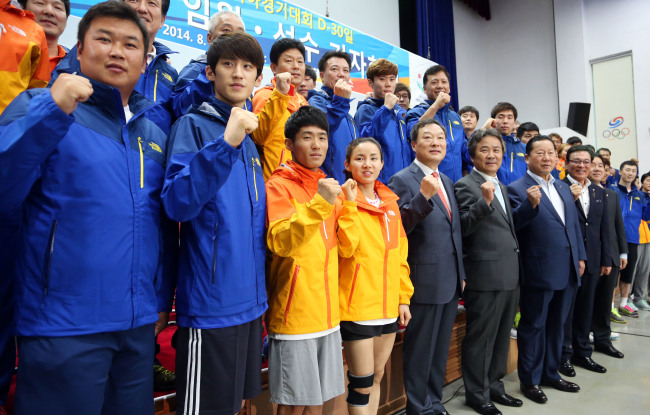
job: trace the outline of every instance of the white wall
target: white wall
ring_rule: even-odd
[[[553,4],[551,0],[508,0],[490,1],[491,20],[487,21],[459,0],[454,0],[453,5],[459,106],[472,105],[478,108],[481,116],[480,124],[488,118],[492,107],[499,101],[511,102],[519,111],[519,122],[533,121],[542,129],[558,126],[560,122],[558,111],[558,97],[554,29]]]
[[[400,46],[399,20],[399,9],[397,0],[288,0],[315,13],[325,15],[328,8],[330,18],[395,46]]]
[[[587,94],[590,101],[593,95],[591,85],[591,69],[588,64],[589,60],[598,58],[629,50],[632,50],[637,130],[638,152],[641,172],[647,172],[650,168],[650,101],[648,97],[650,90],[650,26],[647,21],[650,14],[650,2],[643,0],[619,0],[612,2],[605,0],[582,0],[582,5],[584,28],[584,47],[587,66],[585,77],[589,86]],[[615,146],[611,150],[615,153]]]

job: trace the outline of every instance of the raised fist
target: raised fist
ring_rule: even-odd
[[[292,76],[289,72],[284,72],[276,75],[276,87],[279,92],[285,95],[288,95],[290,89]]]
[[[252,133],[258,126],[258,120],[256,115],[246,110],[237,107],[233,107],[224,133],[224,140],[233,147],[238,147],[244,139],[246,135]]]
[[[341,187],[345,195],[347,201],[355,201],[357,197],[357,185],[356,181],[352,179],[348,179]]]
[[[352,91],[351,86],[347,81],[343,79],[339,79],[336,83],[334,89],[334,94],[343,98],[349,99]]]
[[[318,189],[317,193],[321,195],[327,202],[333,205],[335,204],[336,198],[341,192],[341,187],[338,182],[338,181],[332,178],[326,178],[318,180]]]
[[[92,95],[93,91],[92,85],[88,79],[77,75],[62,73],[55,81],[52,86],[50,92],[54,101],[59,108],[67,114],[71,114],[76,108],[78,103],[84,102]]]
[[[435,195],[437,194],[440,187],[439,180],[431,175],[426,175],[422,180],[421,184],[420,191],[427,200],[431,199]]]
[[[491,181],[486,181],[480,186],[482,193],[483,197],[486,201],[489,206],[493,200],[494,200],[496,187],[495,188],[495,184]]]
[[[397,96],[392,93],[386,93],[384,101],[384,105],[389,109],[392,110],[399,100]]]

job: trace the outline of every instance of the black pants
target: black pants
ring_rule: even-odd
[[[613,265],[610,274],[599,277],[594,300],[594,307],[592,319],[592,330],[594,334],[594,345],[606,346],[611,344],[611,324],[610,317],[612,306],[611,306],[614,291],[618,282],[619,270],[618,266]]]

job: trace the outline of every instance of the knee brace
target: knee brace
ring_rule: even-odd
[[[347,375],[349,381],[348,388],[348,394],[346,400],[349,405],[362,407],[369,405],[369,393],[359,393],[355,389],[370,388],[373,386],[374,378],[374,373],[366,376],[354,376],[348,370]]]

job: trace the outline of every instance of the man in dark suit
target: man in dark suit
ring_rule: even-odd
[[[577,365],[597,373],[605,373],[606,369],[591,359],[592,350],[589,341],[589,333],[591,329],[595,294],[598,281],[600,277],[611,273],[611,256],[609,244],[608,212],[606,206],[604,189],[590,182],[588,176],[591,169],[594,154],[590,148],[585,146],[572,146],[566,154],[566,166],[567,175],[563,181],[569,186],[575,200],[582,235],[587,255],[586,267],[585,272],[581,279],[581,285],[572,304],[565,326],[562,360],[559,370],[561,374],[572,377],[576,375],[573,365]]]
[[[438,172],[438,166],[446,153],[446,129],[435,119],[426,119],[415,124],[411,131],[411,142],[416,158],[411,165],[395,174],[390,180],[388,185],[400,198],[398,202],[404,227],[408,236],[409,246],[408,262],[411,269],[411,279],[415,288],[411,303],[412,318],[406,330],[404,341],[404,380],[407,397],[406,413],[410,415],[419,414],[447,414],[441,400],[450,340],[465,275],[462,259],[462,242],[460,217],[453,191],[453,184],[448,177]]]
[[[595,296],[592,323],[592,330],[594,334],[594,350],[618,358],[624,358],[623,353],[613,347],[611,340],[610,314],[613,307],[612,302],[613,294],[618,281],[619,270],[626,267],[628,249],[624,223],[617,192],[611,189],[604,188],[609,221],[608,226],[611,263],[611,272],[598,279]],[[605,168],[604,161],[601,156],[595,154],[589,178],[592,183],[596,183],[602,187],[602,183],[608,176],[608,172]]]
[[[517,236],[520,246],[525,278],[522,284],[520,298],[521,317],[518,329],[518,373],[524,395],[537,403],[544,403],[548,399],[539,385],[548,385],[565,392],[577,392],[581,388],[576,384],[563,379],[558,375],[563,341],[563,327],[569,312],[570,306],[585,266],[586,254],[573,197],[567,184],[556,180],[550,174],[555,166],[557,158],[553,143],[548,136],[536,136],[527,143],[525,156],[528,167],[526,174],[508,187]]]
[[[455,193],[459,208],[463,239],[463,255],[466,274],[466,285],[463,295],[466,311],[466,334],[462,344],[462,369],[467,404],[480,414],[498,415],[502,414],[491,401],[510,406],[522,406],[522,401],[506,394],[501,378],[506,374],[511,329],[517,309],[519,294],[520,268],[519,249],[506,187],[498,181],[497,174],[502,162],[505,143],[496,129],[476,131],[468,141],[468,151],[474,166],[473,170],[455,184]]]

